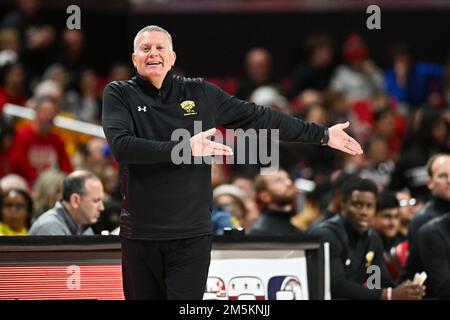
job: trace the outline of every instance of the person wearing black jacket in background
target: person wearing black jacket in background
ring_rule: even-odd
[[[427,165],[428,179],[427,185],[432,194],[432,198],[414,217],[410,223],[408,231],[409,251],[409,257],[403,270],[400,277],[402,280],[414,278],[415,273],[423,272],[423,267],[417,247],[417,233],[421,226],[434,219],[450,211],[450,154],[441,154],[434,155],[430,158]]]
[[[427,275],[427,279],[425,283],[427,286],[427,298],[450,299],[450,212],[445,214],[430,221],[420,228],[417,234],[417,246],[419,255],[422,262],[423,268]]]
[[[122,250],[122,268],[125,299],[201,299],[205,288],[210,260],[212,226],[210,209],[212,200],[211,179],[211,166],[203,161],[199,164],[176,164],[171,152],[186,144],[192,157],[232,155],[232,148],[207,139],[215,133],[215,126],[230,128],[279,129],[280,140],[322,144],[354,155],[363,153],[360,144],[343,131],[350,123],[339,124],[326,128],[291,117],[270,108],[243,101],[229,95],[207,81],[177,76],[171,71],[176,59],[170,34],[159,26],[148,26],[139,31],[134,40],[133,62],[138,74],[129,81],[115,81],[107,85],[104,91],[102,122],[106,137],[114,156],[120,165],[122,204],[120,231]],[[173,131],[181,128],[190,133],[189,141],[172,141]],[[200,120],[203,132],[195,133],[195,122]]]
[[[296,199],[296,190],[293,182],[286,171],[280,169],[275,173],[271,175],[259,175],[255,181],[255,186],[257,193],[257,197],[262,207],[260,216],[248,231],[247,235],[283,236],[294,235],[301,235],[304,233],[291,224],[290,220],[295,214],[293,206]]]
[[[385,300],[396,299],[421,299],[425,293],[425,288],[408,281],[392,289],[393,283],[388,273],[383,256],[383,245],[381,239],[370,227],[376,209],[377,187],[371,180],[358,178],[349,180],[342,188],[342,197],[341,214],[327,220],[310,230],[310,234],[330,244],[331,291],[332,299],[353,299],[376,300],[381,299]],[[369,266],[379,266],[381,288],[369,288],[368,280],[373,273],[367,271]]]

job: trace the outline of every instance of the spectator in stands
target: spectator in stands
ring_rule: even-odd
[[[32,102],[40,99],[44,97],[50,97],[54,99],[57,104],[59,111],[64,109],[63,103],[64,105],[64,89],[59,82],[52,80],[45,80],[38,83],[33,92]]]
[[[114,166],[106,163],[102,170],[98,176],[102,182],[104,189],[105,196],[104,197],[104,210],[97,223],[91,226],[96,234],[100,234],[104,230],[111,231],[119,226],[121,210],[122,198],[120,191],[120,185],[119,181],[118,170]]]
[[[132,76],[132,71],[128,63],[120,62],[119,63],[115,63],[112,67],[109,73],[109,77],[108,82],[115,81],[124,81],[129,80]]]
[[[324,178],[330,174],[335,168],[334,166],[336,153],[332,150],[328,148],[321,148],[317,146],[309,144],[288,143],[284,142],[279,144],[280,160],[280,166],[291,174],[295,178],[300,177],[313,180]],[[299,117],[304,120],[325,126],[329,125],[328,115],[322,105],[311,101],[307,106]]]
[[[308,54],[308,61],[298,66],[292,75],[293,86],[292,87],[290,97],[294,97],[306,89],[323,90],[328,87],[331,77],[333,69],[332,65],[333,61],[334,48],[331,40],[328,36],[322,35],[312,35],[305,41],[305,48]]]
[[[427,279],[425,283],[427,286],[427,297],[431,298],[446,299],[450,299],[450,264],[449,260],[450,252],[450,212],[447,213],[430,221],[421,227],[417,233],[417,243],[420,260],[422,261],[423,269],[427,275]]]
[[[100,179],[90,172],[82,170],[78,170],[71,173],[64,179],[62,187],[62,199],[56,203],[54,207],[40,216],[33,224],[29,233],[31,235],[94,235],[93,231],[90,226],[98,221],[101,213],[104,209],[103,201],[104,197],[103,187]]]
[[[83,30],[72,29],[74,30],[64,29],[61,35],[61,39],[58,50],[53,60],[64,68],[66,75],[66,86],[67,90],[77,90],[78,84],[80,80],[82,72],[88,68],[88,64],[86,52],[85,37]]]
[[[438,110],[430,108],[420,109],[417,113],[417,124],[412,129],[409,136],[405,142],[405,147],[396,163],[395,169],[392,174],[390,188],[392,190],[400,190],[404,188],[408,188],[414,198],[418,199],[425,202],[429,200],[429,191],[427,185],[427,170],[426,165],[429,158],[433,155],[440,152],[450,152],[450,147],[448,143],[450,135],[450,119],[448,119]]]
[[[422,208],[424,204],[416,199],[411,197],[411,195],[407,189],[406,190],[400,191],[395,194],[399,202],[400,223],[399,230],[399,234],[402,238],[402,240],[408,240],[408,231],[409,225],[411,221],[417,212]]]
[[[66,91],[68,86],[68,79],[67,70],[60,64],[55,63],[46,68],[46,69],[42,76],[42,81],[50,80],[56,82],[62,90],[62,91]]]
[[[24,72],[23,67],[20,63],[7,64],[1,71],[0,75],[0,118],[2,115],[2,110],[5,104],[8,103],[19,105],[21,106],[25,105],[28,99],[28,96],[25,90],[25,76]]]
[[[34,201],[34,214],[33,218],[34,220],[38,217],[43,213],[53,208],[58,200],[61,199],[61,195],[62,183],[66,173],[54,168],[49,168],[40,173],[33,188],[32,196]]]
[[[106,140],[102,138],[93,137],[85,145],[80,148],[81,160],[78,166],[84,169],[92,172],[100,177],[104,168],[110,163],[108,156],[106,155],[108,148]]]
[[[343,92],[332,89],[327,89],[323,94],[323,104],[327,111],[330,124],[331,123],[335,123],[337,121],[343,121],[341,120],[350,121],[353,125],[351,131],[353,135],[358,137],[358,140],[363,141],[367,141],[370,134],[370,124],[360,119],[357,113],[353,108],[350,100]]]
[[[240,175],[236,175],[232,180],[232,184],[237,187],[242,191],[243,195],[244,203],[247,213],[245,217],[245,224],[248,228],[253,224],[260,215],[260,210],[256,201],[257,200],[256,196],[256,192],[254,184],[254,179],[248,176]]]
[[[404,44],[398,44],[392,47],[392,67],[386,70],[384,78],[384,86],[389,95],[394,98],[398,103],[406,104],[408,109],[414,109],[424,104],[427,100],[431,93],[436,92],[439,88],[437,83],[442,83],[444,73],[444,69],[442,65],[423,62],[414,62],[408,47]]]
[[[18,30],[11,28],[0,29],[0,54],[3,58],[2,61],[17,62],[22,48],[21,47],[20,36]]]
[[[404,238],[400,233],[400,211],[399,202],[394,192],[386,191],[379,195],[377,201],[377,210],[372,225],[374,229],[380,236],[383,242],[385,252],[384,253],[384,258],[391,277],[393,280],[397,280],[404,265],[402,262],[406,259],[402,257],[407,256],[408,250],[407,243]]]
[[[1,209],[2,207],[0,218],[0,236],[12,236],[27,235],[31,222],[33,207],[33,203],[31,197],[26,191],[18,189],[10,189],[6,191],[3,191]]]
[[[79,90],[80,94],[79,99],[79,104],[78,108],[75,113],[78,119],[88,122],[100,124],[100,111],[101,111],[99,94],[97,90],[97,84],[98,80],[95,71],[91,69],[87,69],[81,73],[81,78],[79,84]]]
[[[272,235],[276,236],[297,235],[303,234],[303,232],[292,225],[290,221],[295,214],[295,202],[297,194],[294,184],[286,171],[279,169],[276,173],[269,175],[259,175],[255,181],[255,185],[257,193],[257,197],[261,207],[261,216],[256,220],[247,233],[249,235]]]
[[[377,103],[374,103],[373,124],[371,135],[376,135],[384,138],[388,144],[389,158],[393,160],[396,159],[401,151],[402,143],[406,132],[406,120],[388,104],[384,104],[380,106],[376,106]],[[384,100],[384,96],[380,95],[376,100]]]
[[[293,115],[301,117],[311,106],[318,105],[322,105],[323,101],[322,92],[312,89],[306,89],[303,91],[298,93],[294,98],[292,102],[293,108]],[[345,121],[349,120],[346,117]]]
[[[282,95],[275,87],[269,86],[260,86],[250,93],[249,102],[253,102],[259,105],[270,107],[273,109],[283,112],[287,114],[291,114],[292,112],[291,107],[287,98]]]
[[[73,169],[64,147],[64,143],[60,137],[52,132],[53,126],[53,120],[57,113],[58,107],[55,100],[49,97],[45,97],[38,100],[35,106],[36,116],[32,123],[19,129],[15,137],[12,157],[13,161],[13,170],[25,178],[31,186],[35,181],[39,173],[50,167],[55,166],[66,173],[70,173]]]
[[[342,186],[348,181],[352,179],[358,178],[357,174],[350,173],[340,170],[339,172],[331,176],[331,180],[332,186],[330,192],[322,198],[326,204],[325,209],[321,212],[321,216],[313,224],[310,228],[313,228],[322,222],[328,220],[336,215],[340,214],[341,210],[342,198]]]
[[[222,210],[229,212],[231,215],[231,224],[233,228],[246,228],[246,222],[245,218],[247,214],[247,211],[244,202],[244,196],[241,190],[237,187],[230,184],[224,184],[217,187],[213,190],[213,205],[220,208]]]
[[[54,51],[56,42],[56,33],[54,27],[49,24],[43,17],[40,10],[41,5],[41,1],[37,0],[19,0],[18,7],[6,15],[0,23],[0,28],[12,28],[18,30],[20,34],[23,49],[21,57],[28,74],[33,78],[41,75],[46,67],[52,62],[53,56],[52,52]]]
[[[97,78],[95,72],[89,69],[84,70],[81,75],[77,76],[80,82],[70,86],[70,77],[66,68],[60,64],[53,64],[47,68],[42,78],[43,81],[50,80],[56,82],[63,92],[63,105],[64,111],[68,113],[72,116],[82,121],[95,122],[99,112],[97,85]]]
[[[410,252],[407,263],[401,275],[402,279],[410,278],[414,277],[415,273],[423,271],[423,261],[421,261],[417,244],[417,233],[420,227],[429,221],[435,218],[443,215],[450,211],[450,154],[436,154],[429,159],[427,166],[428,179],[427,186],[431,190],[432,198],[414,217],[409,225],[408,236]]]
[[[349,180],[342,188],[342,195],[341,214],[325,221],[312,229],[310,233],[322,240],[330,243],[331,293],[333,299],[349,299],[384,300],[421,299],[425,293],[425,287],[406,282],[395,288],[391,288],[393,284],[383,258],[383,245],[380,238],[370,227],[371,222],[376,210],[376,201],[378,193],[376,185],[372,181],[367,179],[358,178]],[[366,271],[369,266],[379,266],[381,288],[369,288],[368,280],[371,273]]]
[[[380,191],[384,190],[389,186],[392,172],[394,171],[395,165],[394,161],[390,157],[388,142],[384,137],[380,136],[373,136],[369,142],[367,147],[367,151],[365,160],[364,167],[359,170],[360,177],[370,179],[375,182]]]
[[[10,173],[12,169],[12,162],[11,156],[12,144],[14,136],[14,128],[2,118],[0,116],[0,178]]]
[[[256,200],[256,192],[254,184],[254,180],[250,177],[241,175],[238,175],[233,177],[232,182],[233,185],[238,187],[243,193],[245,199]]]
[[[224,164],[219,164],[215,162],[213,162],[211,166],[211,181],[212,187],[213,189],[219,186],[228,182],[228,179],[225,166]]]
[[[394,192],[386,191],[377,196],[376,212],[371,225],[381,238],[384,246],[385,252],[389,253],[392,248],[403,241],[402,237],[399,234],[400,221],[399,202]]]
[[[261,86],[274,85],[272,73],[272,57],[268,50],[264,48],[253,48],[247,52],[245,60],[245,77],[239,80],[238,89],[237,87],[236,97],[248,101],[251,94],[255,89]]]
[[[351,100],[364,100],[372,98],[383,89],[383,75],[381,70],[376,66],[374,62],[368,59],[368,50],[361,36],[356,33],[350,33],[345,40],[343,50],[343,56],[347,63],[346,65],[338,66],[336,72],[331,80],[330,86],[334,89],[344,92]]]
[[[28,192],[29,187],[28,186],[27,181],[22,177],[16,174],[8,174],[0,179],[0,190],[7,191],[13,189],[17,189],[22,190]]]

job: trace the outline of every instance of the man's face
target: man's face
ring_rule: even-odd
[[[49,101],[45,101],[43,102],[42,102],[38,109],[36,113],[36,120],[39,124],[39,126],[43,132],[43,133],[47,133],[48,132],[52,129],[53,125],[54,118],[56,117],[57,113],[57,107],[53,102]]]
[[[288,174],[285,171],[281,170],[274,173],[276,174],[266,176],[265,179],[266,179],[267,191],[266,191],[270,196],[270,203],[281,206],[292,204],[296,198],[296,190],[294,185]]]
[[[102,184],[99,180],[95,179],[87,179],[85,183],[85,193],[82,195],[80,195],[80,201],[77,209],[79,214],[78,215],[82,224],[85,225],[90,225],[95,224],[98,220],[102,211],[104,210],[103,199],[104,201],[104,192]]]
[[[400,223],[400,216],[398,208],[388,208],[378,212],[375,216],[373,220],[373,227],[382,237],[389,238],[393,238],[397,233],[399,229]]]
[[[373,217],[375,213],[376,205],[376,197],[374,193],[368,191],[364,191],[354,190],[351,195],[347,200],[342,203],[342,213],[346,218],[350,220],[355,229],[360,233],[367,231],[369,227]]]
[[[152,31],[150,32],[143,32],[138,38],[136,50],[132,56],[132,60],[135,67],[140,75],[152,81],[155,80],[160,81],[165,78],[166,75],[175,63],[176,56],[172,49],[168,37],[164,32]]]
[[[432,167],[432,175],[428,181],[428,187],[431,191],[433,195],[448,201],[450,201],[450,156],[441,156],[434,161]]]
[[[261,84],[265,82],[269,79],[271,71],[271,59],[269,55],[264,51],[259,49],[255,49],[248,55],[247,60],[247,71],[249,75],[257,84]]]
[[[400,204],[399,210],[400,220],[401,225],[406,226],[410,223],[415,214],[421,206],[416,200],[412,198],[410,194],[407,192],[397,192],[396,196]]]

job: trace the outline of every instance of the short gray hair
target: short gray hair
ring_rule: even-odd
[[[169,32],[166,30],[156,25],[150,25],[141,29],[136,35],[133,42],[134,50],[136,53],[138,39],[141,34],[145,32],[161,32],[165,34],[166,34],[170,44],[171,50],[173,50],[173,45],[172,38]]]

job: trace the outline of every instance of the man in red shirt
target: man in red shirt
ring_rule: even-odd
[[[37,101],[35,108],[36,114],[34,121],[30,124],[23,127],[18,130],[14,141],[12,153],[12,163],[13,171],[22,176],[32,185],[40,172],[52,166],[56,166],[61,170],[68,173],[74,170],[65,149],[63,140],[59,136],[52,132],[54,118],[57,114],[58,107],[56,101],[49,97],[43,97]]]

